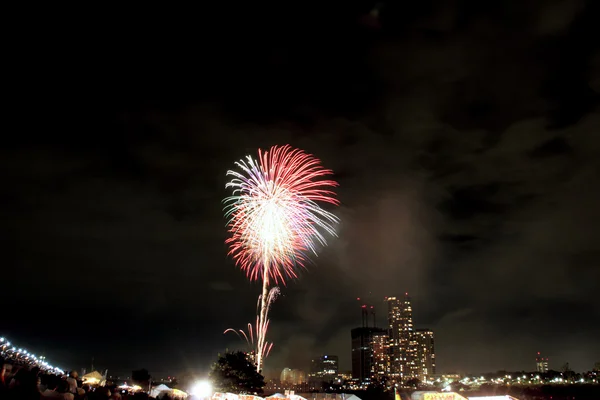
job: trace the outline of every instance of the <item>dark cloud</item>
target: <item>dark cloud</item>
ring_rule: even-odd
[[[399,3],[365,4],[355,9],[247,10],[246,17],[205,9],[213,18],[197,29],[187,20],[168,35],[152,31],[134,46],[130,30],[106,39],[115,51],[94,45],[82,52],[83,61],[91,51],[99,61],[91,64],[81,88],[76,88],[83,70],[58,75],[70,83],[62,94],[81,93],[71,98],[47,100],[46,82],[32,87],[42,93],[37,101],[15,109],[19,132],[8,138],[1,155],[4,274],[2,331],[67,366],[85,366],[94,355],[97,364],[121,372],[144,366],[157,374],[186,369],[203,369],[218,351],[242,345],[235,336],[222,336],[227,327],[241,328],[253,321],[258,291],[226,257],[224,220],[221,212],[226,169],[245,154],[276,143],[288,143],[316,154],[340,181],[339,234],[283,292],[272,309],[271,339],[276,343],[268,366],[274,372],[285,366],[305,368],[311,355],[325,352],[339,355],[343,368],[350,368],[350,329],[361,323],[356,297],[367,298],[376,306],[379,324],[385,324],[383,297],[408,292],[413,295],[416,325],[435,329],[439,370],[477,371],[532,368],[532,354],[543,350],[555,368],[568,361],[574,369],[588,369],[597,360],[600,312],[597,303],[600,186],[598,82],[600,53],[593,46],[597,2],[430,2]]]

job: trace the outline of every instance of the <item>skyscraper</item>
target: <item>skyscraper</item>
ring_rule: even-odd
[[[280,375],[280,379],[281,383],[288,383],[293,381],[293,376],[294,374],[292,369],[288,368],[284,368],[281,373]]]
[[[548,358],[545,358],[541,356],[540,352],[537,352],[536,361],[536,371],[542,373],[548,372],[549,368]]]
[[[383,331],[379,333],[373,333],[371,341],[372,354],[371,373],[371,379],[379,381],[388,375],[390,371],[389,336],[387,332]]]
[[[414,336],[417,347],[417,377],[422,381],[426,381],[430,379],[433,374],[435,374],[435,357],[434,336],[433,331],[426,329],[419,329],[414,331]]]
[[[356,379],[360,379],[362,382],[371,380],[372,371],[376,368],[373,367],[375,337],[378,344],[381,340],[381,336],[387,336],[387,333],[385,329],[370,327],[362,327],[360,328],[351,329],[352,347],[352,377]]]
[[[338,356],[332,355],[324,355],[317,358],[311,360],[311,370],[309,376],[309,380],[312,382],[328,382],[332,380],[337,376],[338,372]]]
[[[304,371],[296,369],[284,368],[280,375],[280,380],[282,384],[297,385],[306,382],[306,374]]]
[[[390,376],[399,380],[404,381],[417,376],[417,345],[413,333],[412,309],[410,299],[406,293],[403,299],[399,299],[395,297],[387,297],[388,307],[388,315],[390,346]]]

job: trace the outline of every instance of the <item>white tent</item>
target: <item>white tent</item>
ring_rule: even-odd
[[[86,380],[87,379],[93,379],[102,380],[103,378],[103,376],[97,371],[93,371],[83,376],[82,379]]]
[[[151,389],[150,393],[151,397],[157,397],[163,392],[169,392],[170,394],[171,389],[167,386],[165,384],[161,384]]]
[[[307,400],[307,399],[301,396],[297,395],[293,394],[295,395],[290,395],[289,398],[291,400]]]
[[[267,397],[268,399],[281,398],[286,398],[286,396],[280,393],[276,393],[272,395]]]
[[[353,394],[348,394],[350,395],[342,395],[344,400],[362,400],[359,397]]]
[[[104,377],[97,371],[93,371],[83,376],[82,379],[84,384],[97,385],[99,384],[102,385],[104,384]]]

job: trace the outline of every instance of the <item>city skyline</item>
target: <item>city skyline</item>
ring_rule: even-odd
[[[403,297],[387,296],[384,299],[387,304],[387,328],[380,328],[376,326],[376,307],[371,304],[365,304],[361,306],[362,320],[362,327],[351,329],[352,369],[352,378],[365,382],[405,382],[411,379],[428,380],[435,372],[435,358],[434,333],[429,329],[415,329],[413,321],[413,311],[409,294],[405,293]],[[373,317],[372,326],[368,326],[371,314]]]
[[[325,381],[331,380],[335,373],[351,374],[353,378],[362,380],[367,377],[372,378],[376,376],[394,379],[399,378],[404,381],[413,378],[424,380],[430,379],[434,375],[439,376],[443,374],[450,375],[458,373],[462,375],[494,372],[492,371],[440,371],[436,369],[435,343],[434,332],[427,328],[415,328],[412,315],[413,311],[410,298],[408,293],[404,293],[403,297],[385,296],[383,304],[387,304],[387,329],[379,327],[374,303],[370,302],[361,306],[362,322],[363,326],[351,329],[351,355],[352,363],[348,369],[339,368],[339,357],[335,355],[322,355],[311,359],[306,382],[316,382],[323,377],[323,360],[328,360],[336,365],[335,372],[331,372]],[[558,371],[549,367],[549,359],[537,351],[534,364],[521,370],[526,371],[533,371],[545,373],[551,370]],[[353,353],[357,350],[367,350],[368,354],[363,353],[356,360]],[[583,371],[592,371],[600,363],[595,363],[593,367]],[[402,375],[397,371],[406,371],[407,375]],[[407,344],[408,349],[400,349]],[[360,302],[366,299],[356,298]],[[307,363],[301,363],[305,369]],[[395,340],[399,346],[393,345]],[[302,371],[293,367],[292,370]],[[287,367],[282,370],[291,370]],[[361,370],[357,375],[356,370]],[[404,358],[404,362],[398,362]]]

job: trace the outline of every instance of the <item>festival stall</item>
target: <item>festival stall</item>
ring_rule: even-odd
[[[171,397],[176,400],[182,400],[187,398],[188,396],[189,395],[185,392],[181,390],[177,389],[172,389],[171,392]]]
[[[189,395],[183,391],[178,389],[170,388],[164,384],[160,384],[150,390],[150,396],[156,398],[162,397],[167,394],[169,397],[177,400],[186,399]]]
[[[105,380],[103,376],[97,371],[94,371],[87,374],[82,377],[83,383],[88,385],[95,386],[104,386],[105,382]]]
[[[156,398],[163,395],[163,391],[165,393],[170,393],[171,389],[167,386],[165,384],[161,384],[155,387],[153,387],[150,391],[150,396]]]

